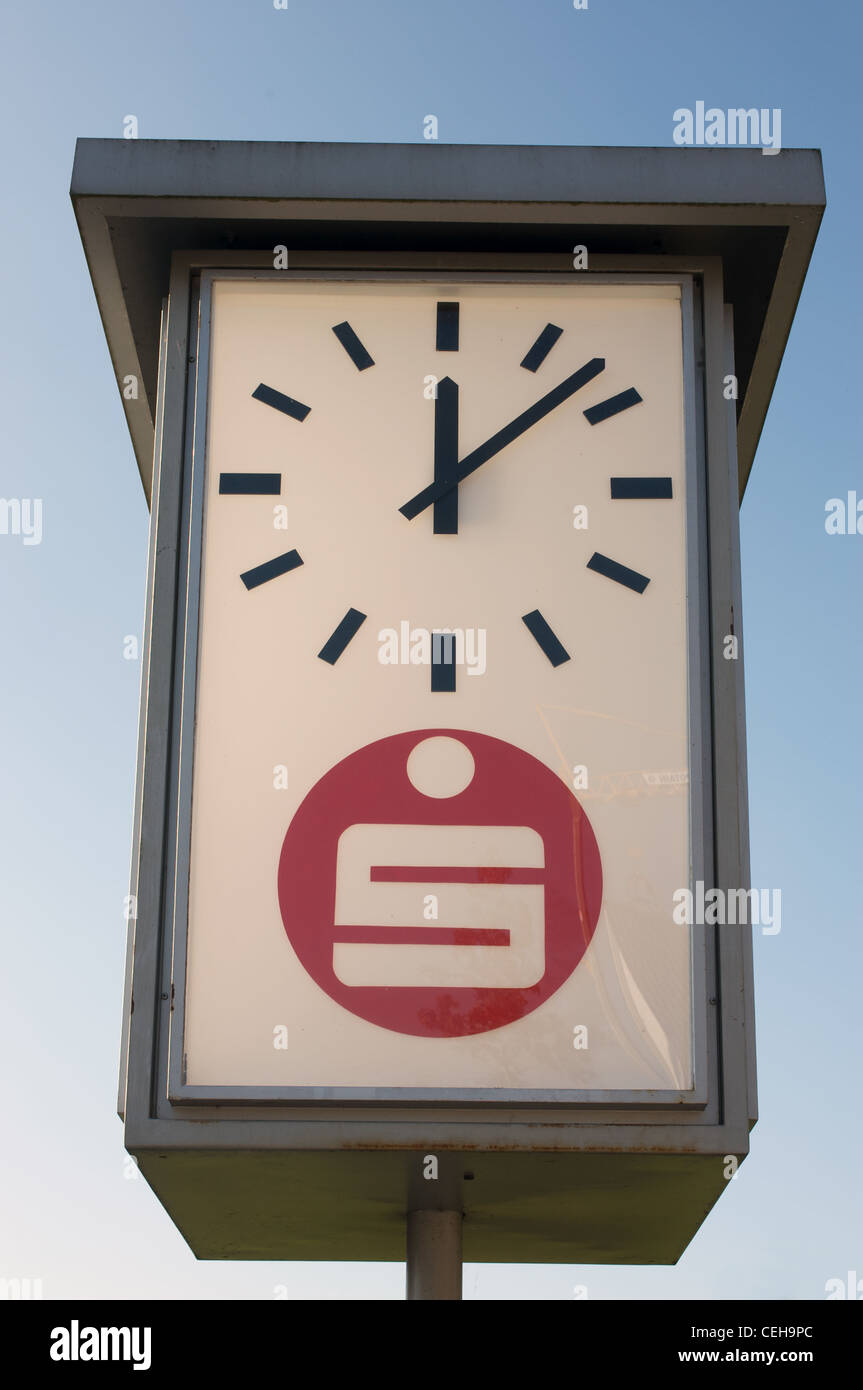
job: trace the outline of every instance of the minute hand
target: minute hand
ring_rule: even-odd
[[[594,358],[548,393],[459,462],[455,476],[429,485],[398,510],[410,521],[463,481],[468,476],[598,375],[605,368],[605,359]]]

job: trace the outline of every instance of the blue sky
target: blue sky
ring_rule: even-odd
[[[141,632],[148,516],[68,195],[75,136],[122,136],[124,116],[136,114],[141,138],[421,142],[424,115],[437,114],[441,143],[670,146],[676,107],[781,107],[783,145],[822,149],[829,203],[741,513],[753,884],[782,890],[782,933],[755,938],[760,1114],[749,1158],[676,1268],[467,1266],[466,1298],[567,1299],[583,1283],[592,1298],[823,1298],[825,1282],[863,1266],[859,1204],[860,1110],[861,763],[863,535],[827,536],[825,502],[863,488],[859,419],[861,348],[860,10],[843,2],[787,0],[591,0],[585,12],[565,0],[365,0],[290,0],[285,12],[265,0],[152,0],[144,7],[90,0],[81,8],[50,1],[5,9],[0,90],[4,169],[1,496],[43,498],[42,544],[0,535],[3,652],[0,859],[4,903],[0,1035],[7,1132],[0,1153],[0,1277],[42,1278],[45,1297],[270,1298],[279,1284],[294,1298],[402,1298],[403,1266],[198,1264],[142,1179],[126,1178],[121,1124],[114,1114],[139,679],[139,663],[123,660],[123,637]]]

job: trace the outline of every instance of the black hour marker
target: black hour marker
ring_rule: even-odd
[[[612,477],[610,481],[611,487],[611,498],[620,500],[629,499],[672,499],[672,479],[668,477]]]
[[[281,487],[281,473],[226,473],[220,473],[219,490],[220,495],[279,495]]]
[[[437,302],[436,351],[459,351],[459,302]]]
[[[563,330],[554,324],[548,323],[542,331],[520,364],[524,368],[535,373],[562,334]]]
[[[538,609],[522,616],[522,620],[554,668],[570,660],[570,656]]]
[[[584,415],[592,426],[599,423],[641,402],[642,398],[634,388],[630,388],[618,394],[585,410]]]
[[[587,563],[588,568],[613,580],[639,593],[643,593],[649,582],[649,578],[601,554],[596,552]]]
[[[305,420],[311,408],[280,392],[262,383],[256,389],[252,394],[253,398],[258,400],[300,421]]]
[[[432,633],[431,693],[453,693],[456,689],[455,634]]]
[[[358,370],[362,371],[373,365],[374,360],[369,353],[349,323],[346,321],[333,327],[332,330]]]
[[[353,608],[349,609],[318,654],[319,658],[330,664],[334,665],[366,619],[367,615]]]
[[[304,563],[298,552],[295,548],[286,553],[260,565],[244,573],[240,576],[247,589],[251,589],[293,570]]]

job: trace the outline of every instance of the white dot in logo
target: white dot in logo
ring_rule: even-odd
[[[406,771],[411,784],[423,795],[439,799],[452,797],[464,791],[473,779],[475,768],[474,758],[467,746],[459,740],[446,736],[435,736],[423,740],[413,748],[407,760]]]

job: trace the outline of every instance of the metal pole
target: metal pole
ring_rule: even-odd
[[[407,1213],[407,1269],[406,1274],[407,1300],[462,1300],[462,1230],[463,1216],[461,1211],[418,1210]]]

